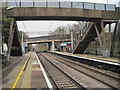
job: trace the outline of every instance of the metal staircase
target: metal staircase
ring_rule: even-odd
[[[73,51],[74,54],[80,54],[84,53],[84,52],[88,46],[97,36],[96,31],[94,25],[94,23],[92,22],[88,23],[87,22],[83,29],[82,32],[81,34],[80,32],[79,39],[80,40],[78,40],[76,45]],[[99,33],[101,32],[101,28],[100,23],[96,23],[98,22],[95,23],[98,29]]]

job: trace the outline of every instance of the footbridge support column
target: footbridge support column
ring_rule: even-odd
[[[117,39],[118,34],[117,36],[118,30],[120,30],[120,21],[116,22],[116,23],[113,34],[111,44],[110,53],[110,57],[113,57],[115,46],[115,41],[116,43]]]
[[[11,51],[11,50],[13,39],[15,28],[14,29],[15,20],[16,19],[12,18],[10,24],[9,36],[8,43],[8,60],[9,62]]]
[[[51,46],[51,43],[47,43],[47,50],[50,50]]]
[[[53,40],[52,42],[47,44],[47,49],[51,51],[55,51],[55,42]]]
[[[97,26],[95,22],[94,25],[97,36],[100,46],[102,54],[104,57],[112,57],[113,55],[114,50],[115,46],[116,38],[117,35],[116,34],[118,28],[116,28],[120,25],[118,25],[118,21],[116,20],[102,20],[98,23],[100,23],[100,27]],[[112,23],[116,23],[114,30],[114,32],[112,36],[112,40],[111,37],[111,25]],[[106,31],[105,27],[108,23],[109,27],[109,32]],[[109,34],[107,38],[106,35],[108,34]],[[100,34],[99,30],[100,32],[101,30],[101,36]],[[108,43],[107,41],[108,38]],[[109,46],[108,44],[109,42]]]
[[[51,51],[55,51],[55,43],[56,42],[52,41]]]

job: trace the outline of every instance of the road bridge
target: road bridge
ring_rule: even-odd
[[[26,40],[28,44],[33,44],[46,43],[51,43],[52,41],[57,42],[64,42],[62,41],[66,42],[70,42],[71,41],[71,37],[70,34],[63,34],[65,35],[61,34],[57,34],[59,35],[46,36],[36,37],[31,38],[27,38]]]
[[[36,44],[47,43],[47,49],[50,50],[54,51],[55,47],[55,43],[56,43],[60,42],[58,43],[66,42],[71,42],[71,36],[68,34],[63,34],[65,35],[57,34],[59,35],[45,36],[38,37],[28,38],[27,37],[26,42],[23,42],[28,44],[28,45],[32,44]]]
[[[24,43],[27,43],[28,45],[31,44],[35,44],[48,43],[52,43],[53,41],[56,42],[70,42],[72,40],[70,39],[66,39],[62,40],[59,39],[55,40],[45,40],[33,41],[28,41]]]

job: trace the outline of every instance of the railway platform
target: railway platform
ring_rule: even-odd
[[[49,52],[63,56],[68,58],[75,59],[75,58],[81,62],[84,63],[96,66],[101,68],[108,69],[109,69],[116,72],[120,72],[119,70],[120,68],[120,63],[119,59],[115,58],[108,58],[101,56],[98,55],[98,56],[87,54],[75,54],[64,52],[58,52],[54,51],[53,53],[53,51],[49,51]]]
[[[10,67],[7,69],[7,67],[4,71],[3,69],[3,79],[2,82],[3,80],[2,84],[3,82],[2,87],[3,89],[8,88],[46,88],[48,87],[42,71],[40,66],[39,65],[38,61],[34,52],[27,52],[29,53],[25,54],[17,60],[15,64],[14,64]]]
[[[2,69],[2,88],[5,89],[3,88],[7,89],[5,88],[11,88],[13,85],[19,73],[22,68],[22,67],[24,64],[26,59],[28,58],[29,54],[29,53],[26,54],[18,58],[10,58],[9,64],[10,63],[12,63],[7,66],[8,67],[4,67],[3,71]]]
[[[56,53],[63,54],[64,55],[77,56],[83,58],[95,59],[103,61],[116,63],[120,63],[120,60],[118,58],[114,58],[104,57],[99,55],[95,56],[97,55],[84,54],[75,54],[64,52],[53,52]]]
[[[110,72],[92,67],[87,67],[90,65],[87,65],[69,60],[63,57],[61,52],[53,52],[60,55],[59,56],[48,52],[35,52],[31,51],[25,54],[17,60],[16,61],[12,66],[7,68],[3,70],[3,89],[7,89],[12,88],[13,90],[17,88],[24,89],[30,89],[32,88],[34,90],[40,89],[44,89],[61,88],[83,88],[118,88],[118,82],[115,80],[119,79],[118,74],[110,71]],[[113,78],[111,79],[108,82],[108,78]],[[113,82],[114,83],[109,83],[109,82]],[[69,55],[65,55],[65,52],[64,55],[67,56]],[[76,60],[75,56],[74,59],[75,60]],[[76,76],[76,77],[73,76],[77,75]],[[96,76],[98,75],[99,77]]]
[[[34,52],[31,52],[31,57],[26,68],[26,70],[24,74],[24,78],[23,76],[22,82],[20,88],[48,88],[47,84],[42,71],[40,66],[39,65],[38,60],[37,62],[37,58]]]

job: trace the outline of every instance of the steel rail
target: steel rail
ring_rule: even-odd
[[[60,68],[49,60],[42,54],[41,54],[44,58],[45,59],[56,68],[63,74],[69,78],[73,83],[74,81],[74,84],[80,88],[82,90],[87,90],[75,80],[73,78]]]
[[[43,63],[44,62],[41,62],[45,70],[49,75],[50,78],[54,84],[56,89],[61,90],[60,87],[59,87],[54,79],[53,77],[52,79],[52,75],[50,73],[45,67]],[[40,53],[36,53],[39,59],[40,61],[40,59],[39,55],[43,55]]]
[[[59,62],[60,62],[74,69],[74,70],[76,70],[82,73],[84,73],[84,74],[93,78],[116,90],[118,90],[119,89],[93,76],[91,76],[90,74],[88,74],[74,67],[63,62],[61,61],[60,60],[52,56],[52,55],[49,55],[49,57],[52,57],[52,58],[59,60]],[[85,67],[81,65],[78,65],[82,67],[90,70],[95,72],[98,72],[93,70]],[[114,77],[111,76],[110,77],[114,78]],[[109,75],[106,75],[106,76],[109,76]],[[73,64],[73,62],[71,62]],[[48,56],[48,54],[47,55]],[[68,62],[68,60],[67,61]],[[74,63],[74,64],[76,64]],[[117,79],[115,78],[115,79]],[[63,58],[62,58],[63,59]],[[64,59],[65,60],[65,59]]]

